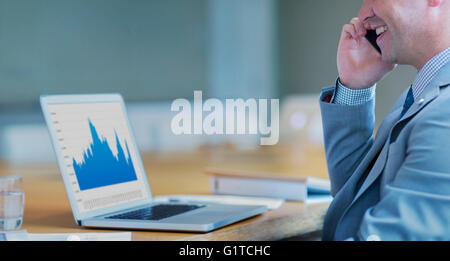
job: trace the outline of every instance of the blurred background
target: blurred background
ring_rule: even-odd
[[[178,98],[193,99],[193,90],[203,90],[203,98],[280,98],[280,145],[300,146],[311,143],[322,147],[321,121],[317,101],[321,88],[334,84],[337,77],[336,52],[342,26],[358,13],[362,0],[117,0],[0,0],[0,159],[11,164],[56,161],[39,104],[39,96],[43,94],[100,93],[119,92],[125,98],[138,145],[142,152],[166,152],[187,151],[206,146],[231,146],[240,150],[258,149],[259,137],[245,135],[199,136],[174,136],[169,128],[174,113],[169,110],[172,101]],[[401,92],[411,84],[416,72],[413,68],[400,66],[377,86],[377,125],[388,113]]]

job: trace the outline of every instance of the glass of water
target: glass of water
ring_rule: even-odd
[[[13,176],[4,176],[0,178],[0,230],[14,230],[19,228],[22,224],[24,209],[24,202],[25,200],[23,186],[23,182],[21,177]]]

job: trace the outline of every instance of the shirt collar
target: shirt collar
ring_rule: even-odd
[[[435,56],[425,64],[425,66],[420,70],[415,79],[412,85],[412,89],[414,98],[416,101],[422,93],[424,89],[428,86],[439,71],[443,66],[450,62],[450,47]]]

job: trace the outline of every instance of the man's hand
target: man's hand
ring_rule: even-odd
[[[337,61],[338,70],[341,83],[345,86],[352,89],[361,89],[370,87],[379,81],[388,73],[394,69],[397,66],[393,64],[387,64],[383,62],[381,56],[365,38],[367,31],[366,27],[363,24],[358,18],[353,18],[350,23],[343,26],[338,50]]]

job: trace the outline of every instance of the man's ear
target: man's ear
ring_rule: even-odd
[[[442,0],[428,0],[428,6],[433,7],[439,6],[442,2]]]

